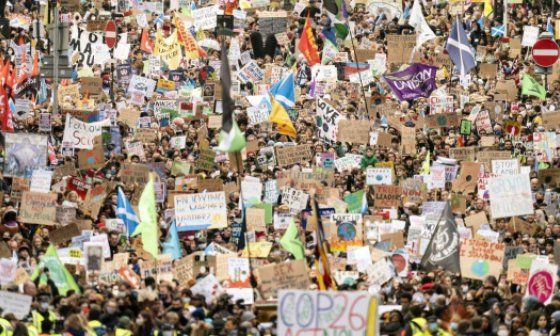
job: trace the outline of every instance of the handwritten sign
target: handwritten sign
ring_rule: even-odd
[[[337,140],[343,142],[349,142],[359,144],[369,144],[369,131],[372,124],[367,120],[340,120],[338,124],[338,136]]]
[[[378,298],[364,291],[348,291],[326,292],[295,290],[280,290],[278,294],[278,335],[303,335],[312,333],[354,336],[368,335],[371,327],[371,335],[377,335],[379,331],[378,316]]]
[[[259,286],[259,289],[263,297],[267,299],[272,298],[276,298],[278,289],[300,289],[304,290],[309,288],[310,283],[309,276],[309,272],[306,265],[305,260],[297,260],[284,263],[274,264],[263,266],[257,269],[257,274]]]
[[[5,291],[0,291],[0,307],[4,314],[13,313],[17,319],[24,319],[29,314],[32,301],[32,296],[26,295]]]
[[[204,229],[215,229],[227,227],[227,210],[225,197],[225,193],[223,192],[211,192],[194,194],[180,195],[175,195],[174,199],[175,213],[175,218],[178,230],[189,231],[194,231]]]
[[[277,147],[276,150],[276,155],[277,161],[279,166],[287,166],[303,162],[311,159],[313,155],[312,148],[310,145],[297,145],[299,146]]]
[[[27,191],[23,192],[20,215],[24,223],[48,225],[54,225],[56,221],[56,216],[57,194],[53,193],[40,193]]]
[[[463,277],[474,279],[481,280],[490,275],[497,277],[501,274],[505,250],[505,244],[489,242],[485,240],[470,239],[466,239],[462,241],[460,248],[460,255],[461,273]]]
[[[489,178],[488,183],[492,218],[499,218],[533,214],[533,204],[529,179],[529,175],[525,174],[517,174],[515,175],[505,175]]]
[[[375,207],[380,208],[387,208],[398,207],[401,202],[401,198],[402,190],[400,186],[388,185],[374,185],[374,201]]]

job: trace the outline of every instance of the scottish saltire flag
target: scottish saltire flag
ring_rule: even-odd
[[[457,15],[457,17],[447,42],[446,49],[455,66],[459,69],[461,77],[465,76],[468,72],[476,66],[476,62],[474,53],[472,47],[469,43],[461,21]]]
[[[118,190],[117,209],[117,218],[121,219],[125,225],[127,231],[127,235],[130,236],[136,229],[139,224],[139,220],[131,205],[123,191],[119,186]]]
[[[501,25],[501,26],[492,27],[491,29],[491,33],[492,37],[502,37],[505,33],[505,25]]]
[[[283,106],[287,109],[292,108],[295,104],[295,91],[294,76],[292,71],[290,73],[275,84],[274,84],[270,90],[270,94]]]
[[[547,29],[546,27],[547,32],[548,32],[554,35],[554,27],[552,23],[550,16],[547,20]]]

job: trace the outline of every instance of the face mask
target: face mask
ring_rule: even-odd
[[[510,333],[506,330],[498,330],[497,335],[500,336],[508,336],[509,334]]]
[[[186,297],[187,298],[183,298],[182,301],[184,304],[189,304],[190,302],[190,298]]]
[[[136,324],[138,325],[142,325],[144,321],[143,320],[142,318],[137,318],[136,320]]]
[[[116,309],[112,307],[109,307],[106,309],[108,314],[114,314],[116,311]]]
[[[40,305],[40,306],[43,310],[47,310],[49,307],[49,303],[46,302],[42,302]]]
[[[162,336],[171,336],[173,335],[173,331],[162,331]]]

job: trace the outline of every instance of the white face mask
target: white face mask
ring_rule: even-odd
[[[509,334],[510,333],[506,330],[498,330],[497,335],[500,336],[508,336]]]

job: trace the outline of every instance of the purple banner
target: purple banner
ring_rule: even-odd
[[[397,72],[383,76],[384,80],[388,83],[392,91],[400,101],[407,100],[412,100],[421,97],[429,97],[432,92],[436,89],[436,84],[435,80],[437,68],[433,66],[416,63],[402,71]]]

